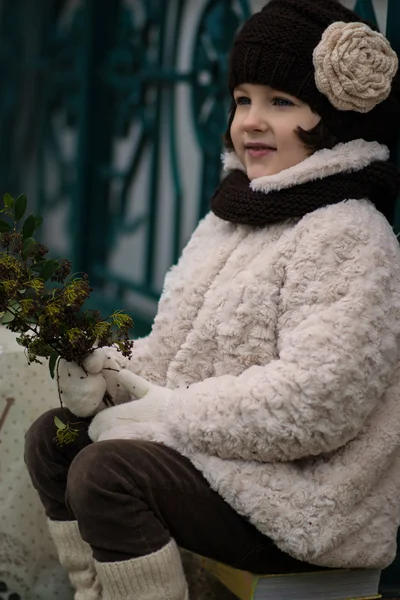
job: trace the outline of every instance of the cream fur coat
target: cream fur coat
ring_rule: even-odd
[[[385,567],[394,559],[400,515],[400,254],[398,242],[385,218],[366,200],[347,200],[321,209],[300,219],[262,228],[233,224],[210,214],[197,227],[178,264],[168,274],[151,335],[136,342],[130,368],[152,382],[175,390],[167,424],[132,423],[121,426],[115,437],[161,441],[185,455],[200,469],[211,485],[239,513],[246,516],[262,532],[273,539],[282,550],[299,559],[330,567]],[[337,172],[358,170],[374,161],[388,158],[386,147],[359,140],[318,152],[298,165],[279,174],[254,180],[251,188],[264,191],[286,187]],[[226,168],[239,166],[234,155],[226,158]]]

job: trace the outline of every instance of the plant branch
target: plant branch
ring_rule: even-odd
[[[88,372],[83,366],[85,360],[94,350],[93,345],[99,348],[113,346],[125,357],[130,357],[133,343],[128,337],[133,324],[131,317],[117,310],[107,319],[103,319],[99,311],[84,310],[85,303],[90,297],[91,290],[87,275],[71,275],[71,262],[65,259],[47,259],[48,248],[35,240],[34,233],[42,221],[41,217],[30,215],[23,220],[28,203],[26,196],[22,194],[15,199],[7,192],[3,198],[4,208],[0,208],[0,213],[7,217],[4,221],[0,216],[0,320],[11,332],[20,334],[20,343],[24,346],[28,362],[39,362],[38,357],[48,358],[51,377],[56,376],[58,393],[61,406],[65,412],[59,378],[59,358],[78,364],[89,377]],[[67,425],[58,427],[57,437],[61,443],[70,443],[73,430],[67,420]],[[116,404],[107,390],[103,398],[105,405]],[[105,367],[109,371],[119,372],[120,369]],[[55,282],[51,287],[50,281]]]
[[[40,335],[36,329],[32,328],[29,324],[25,322],[26,327],[36,335],[38,336]],[[52,343],[46,341],[46,344],[50,347],[56,352],[59,353],[59,349],[55,348]],[[11,311],[13,310],[9,307],[7,308],[8,312],[9,312],[16,317],[20,316],[19,315],[18,313]]]

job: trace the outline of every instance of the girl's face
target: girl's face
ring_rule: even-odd
[[[230,132],[235,151],[247,171],[247,175],[250,180],[264,176],[273,175],[299,163],[309,156],[310,152],[304,146],[295,131],[299,126],[305,130],[310,130],[316,126],[320,120],[319,116],[312,112],[309,105],[286,93],[278,91],[268,86],[245,83],[234,89],[234,96],[236,109]]]

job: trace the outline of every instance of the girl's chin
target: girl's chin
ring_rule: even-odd
[[[272,175],[276,173],[276,164],[256,164],[247,164],[246,169],[247,175],[250,181],[263,177]]]
[[[263,168],[265,169],[258,168],[256,169],[252,168],[248,168],[250,169],[247,169],[247,175],[250,181],[263,177],[271,175],[271,169]]]

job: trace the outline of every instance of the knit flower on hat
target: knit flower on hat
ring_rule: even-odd
[[[356,22],[347,23],[343,22],[335,22],[327,28],[313,54],[316,85],[320,92],[325,95],[333,106],[339,110],[350,110],[365,113],[370,111],[389,96],[391,89],[391,84],[398,68],[398,58],[387,39],[380,33],[374,31],[365,24]]]

